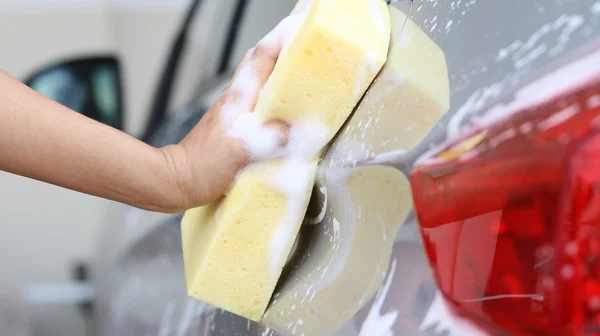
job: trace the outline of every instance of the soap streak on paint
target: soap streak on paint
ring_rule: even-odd
[[[393,328],[399,313],[396,309],[383,315],[382,314],[381,310],[391,286],[394,275],[396,271],[396,260],[394,259],[389,270],[387,279],[383,285],[379,290],[369,312],[360,329],[359,336],[394,336]]]
[[[334,241],[339,241],[340,237],[340,229],[341,231],[340,224],[340,223],[334,216],[333,221],[333,237],[332,237]]]
[[[489,336],[476,326],[469,322],[453,315],[448,309],[440,292],[437,292],[435,298],[425,316],[419,328],[422,333],[429,329],[433,328],[434,332],[438,334],[444,334],[448,336]]]
[[[483,118],[478,118],[477,123],[481,125],[502,120],[509,117],[512,114],[520,110],[542,104],[552,97],[578,89],[596,78],[600,77],[600,67],[596,66],[600,63],[600,49],[580,59],[566,65],[549,73],[520,89],[515,93],[513,101],[507,104],[498,104],[489,109]],[[569,81],[564,80],[569,77]]]
[[[377,216],[380,223],[382,227],[382,236],[384,241],[388,240],[387,239],[387,231],[386,226],[380,214],[378,213],[377,212]]]
[[[537,126],[541,131],[547,130],[569,119],[579,113],[581,109],[579,105],[572,105],[556,113],[549,117],[545,120],[541,121]]]
[[[395,150],[383,153],[377,155],[372,159],[365,161],[364,164],[373,165],[392,165],[399,168],[403,165],[408,164],[408,152],[402,149],[397,149],[399,150]]]
[[[196,314],[196,305],[204,305],[199,301],[189,299],[188,301],[181,320],[177,328],[176,336],[183,336],[187,333],[193,319],[198,317]]]
[[[549,55],[555,56],[566,48],[572,34],[582,27],[585,20],[583,16],[577,15],[571,15],[563,14],[553,22],[542,25],[537,31],[532,34],[526,42],[522,42],[521,40],[517,40],[512,43],[506,48],[500,50],[496,58],[497,62],[505,60],[510,56],[514,64],[515,68],[521,68],[530,64],[548,51]],[[560,32],[557,39],[557,42],[552,49],[545,43],[541,43],[544,37],[554,32]]]
[[[532,84],[534,88],[522,92],[515,98],[516,102],[508,106],[497,105],[490,109],[483,118],[474,115],[492,99],[500,96],[510,84],[517,82],[525,75],[534,61],[544,55],[555,56],[566,49],[572,35],[584,25],[585,21],[584,16],[563,14],[554,21],[544,24],[529,37],[526,41],[516,40],[506,47],[499,50],[495,58],[495,62],[511,61],[515,72],[509,74],[501,80],[486,87],[477,89],[457,111],[448,123],[447,132],[448,139],[457,138],[469,124],[482,125],[495,121],[501,120],[517,110],[542,103],[547,97],[578,85],[580,81],[586,77],[586,71],[580,66],[568,66],[568,71],[558,71],[550,74]],[[555,44],[551,47],[546,43],[541,42],[546,38],[552,37],[553,32],[556,36]],[[595,68],[590,61],[582,60],[574,63],[584,62],[589,69]],[[598,61],[597,56],[591,55],[587,59],[595,58],[596,63]],[[572,70],[574,78],[567,72]],[[563,79],[569,77],[569,82]]]
[[[159,328],[158,336],[168,336],[170,332],[171,328],[172,321],[175,311],[176,306],[174,300],[170,300],[166,306],[165,306],[162,318],[160,323]]]
[[[264,332],[263,332],[261,336],[272,336],[273,334],[273,333],[270,327],[267,327]]]
[[[307,224],[314,225],[321,223],[325,217],[327,211],[328,203],[328,199],[327,190],[326,186],[319,187],[319,191],[324,195],[324,199],[323,204],[322,204],[320,213],[315,217],[313,218],[307,218]]]
[[[315,291],[330,285],[338,278],[348,262],[349,254],[355,234],[356,224],[355,210],[350,199],[350,192],[348,189],[348,180],[353,173],[353,169],[328,169],[325,182],[329,191],[335,191],[335,194],[339,196],[339,205],[348,210],[342,213],[344,217],[331,217],[331,223],[332,229],[330,241],[334,242],[332,247],[333,253],[328,263],[324,268],[321,275],[322,281],[319,282]]]
[[[590,9],[592,13],[596,15],[600,15],[600,1],[596,1],[591,7]]]

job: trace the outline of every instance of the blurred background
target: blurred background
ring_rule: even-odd
[[[242,55],[294,8],[295,0],[0,0],[0,68],[46,95],[78,111],[158,146],[177,142],[197,122],[219,94]],[[150,213],[0,172],[0,336],[149,335],[276,335],[245,320],[211,311],[212,330],[191,323],[201,321],[203,304],[186,299],[180,244],[179,216]],[[541,0],[470,1],[417,0],[410,17],[445,51],[449,70],[452,108],[435,130],[445,134],[447,121],[457,113],[453,130],[469,126],[472,116],[556,60],[561,60],[573,50],[597,43],[600,29],[600,0]],[[412,225],[405,224],[395,241],[394,260],[400,269],[408,266],[415,279],[394,278],[391,293],[401,298],[386,303],[385,310],[406,303],[411,330],[403,322],[395,325],[396,331],[416,335],[421,320],[441,310],[414,220]],[[432,335],[447,335],[448,321],[426,318]],[[357,335],[356,326],[350,320],[350,329],[341,330],[342,336]],[[449,335],[465,335],[464,331]]]
[[[157,83],[169,55],[172,43],[181,25],[190,2],[186,0],[1,0],[0,5],[0,67],[16,78],[24,81],[53,65],[74,60],[117,59],[122,84],[122,125],[127,132],[136,136],[142,136],[155,94]],[[11,293],[30,285],[43,286],[68,283],[73,280],[76,263],[89,264],[95,257],[98,233],[106,219],[106,212],[113,206],[110,202],[0,172],[0,294],[0,302],[8,302]],[[224,48],[228,25],[238,6],[238,0],[204,1],[190,27],[187,46],[182,57],[179,71],[168,110],[189,101],[200,89],[204,80],[215,75],[215,70],[219,65],[219,54]],[[244,16],[252,19],[240,21],[243,27],[232,51],[231,64],[236,65],[245,50],[249,48],[293,8],[295,0],[256,0],[248,2]],[[77,307],[73,305],[42,305],[29,306],[33,335],[84,335],[84,325]],[[5,330],[0,317],[0,330]]]

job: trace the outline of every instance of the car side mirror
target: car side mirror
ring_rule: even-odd
[[[43,68],[25,80],[25,84],[45,96],[86,116],[118,129],[123,130],[123,96],[119,62],[115,57],[87,57],[56,63]]]

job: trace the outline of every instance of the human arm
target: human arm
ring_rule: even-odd
[[[200,122],[180,144],[159,148],[154,148],[127,134],[83,116],[37,93],[4,72],[0,71],[0,170],[42,181],[88,194],[128,204],[151,211],[176,212],[211,202],[223,195],[239,170],[249,163],[250,159],[247,149],[241,141],[228,135],[220,112],[224,104],[233,102],[239,94],[228,89]],[[254,77],[262,85],[250,95],[250,99],[233,105],[243,113],[250,113],[254,108],[260,89],[272,71],[280,49],[266,49],[259,46],[247,55],[241,67],[252,65],[251,70]],[[287,127],[282,123],[272,122],[266,126],[280,136],[280,145],[285,143]]]

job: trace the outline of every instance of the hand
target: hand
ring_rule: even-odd
[[[280,25],[247,54],[235,74],[233,79],[218,101],[185,139],[179,144],[157,149],[127,134],[82,115],[39,94],[0,70],[0,164],[0,170],[152,211],[165,212],[179,212],[215,201],[225,193],[239,171],[249,163],[276,157],[287,142],[288,126],[282,121],[263,121],[253,112],[262,89],[273,70],[283,47],[286,28]]]
[[[251,115],[255,107],[262,88],[272,72],[281,51],[281,43],[266,43],[262,42],[248,52],[237,69],[232,80],[215,104],[180,144],[168,146],[161,149],[168,167],[184,198],[173,205],[176,209],[167,209],[168,212],[183,210],[210,203],[224,195],[239,171],[251,162],[257,162],[273,156],[279,148],[287,144],[288,128],[287,123],[280,121],[269,121],[264,124]]]

